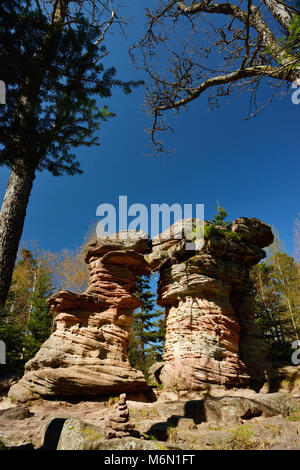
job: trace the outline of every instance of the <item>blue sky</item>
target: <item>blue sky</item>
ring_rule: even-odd
[[[276,100],[254,119],[247,121],[243,119],[247,114],[249,100],[245,95],[227,105],[227,97],[222,101],[220,109],[208,113],[207,96],[203,95],[176,118],[170,116],[176,133],[167,137],[166,143],[176,151],[171,155],[163,155],[155,158],[147,156],[149,137],[143,129],[150,124],[149,117],[143,111],[144,90],[142,86],[127,97],[117,89],[111,99],[103,101],[118,115],[104,124],[99,132],[101,147],[76,150],[84,174],[80,176],[66,176],[55,178],[47,173],[38,173],[31,196],[22,238],[24,242],[37,241],[41,248],[56,251],[66,247],[74,248],[82,243],[84,235],[96,220],[96,207],[102,203],[117,204],[119,195],[128,195],[128,204],[143,203],[149,207],[151,203],[201,203],[205,204],[205,219],[213,217],[216,211],[217,201],[226,208],[232,220],[240,216],[260,218],[277,229],[289,253],[293,254],[293,222],[300,210],[299,197],[300,160],[299,155],[299,127],[300,105],[292,105],[291,92]],[[106,43],[111,52],[106,61],[106,66],[115,65],[119,76],[123,80],[144,78],[142,72],[135,71],[126,50],[141,29],[139,21],[130,26],[128,42],[119,36],[111,36]],[[4,195],[9,173],[8,169],[0,168],[0,197]]]

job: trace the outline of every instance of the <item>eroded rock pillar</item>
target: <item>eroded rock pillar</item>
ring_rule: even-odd
[[[164,237],[164,233],[152,240],[153,249],[148,262],[161,273],[158,290],[158,303],[166,308],[166,343],[163,357],[165,364],[160,374],[160,379],[167,390],[199,390],[207,388],[208,384],[229,387],[240,387],[247,386],[249,382],[263,377],[263,372],[266,348],[254,325],[254,304],[249,282],[249,269],[266,256],[261,247],[271,244],[273,237],[270,227],[257,219],[240,218],[234,222],[228,231],[221,227],[207,234],[203,247],[198,251],[186,250],[185,241]]]

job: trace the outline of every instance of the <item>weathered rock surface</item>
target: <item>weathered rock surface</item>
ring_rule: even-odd
[[[154,240],[155,264],[159,266],[160,274],[158,303],[166,308],[166,343],[163,357],[165,364],[160,375],[165,390],[201,390],[209,384],[215,384],[227,387],[237,387],[246,386],[251,380],[263,384],[266,366],[267,349],[254,324],[254,308],[248,269],[266,256],[261,247],[272,242],[273,236],[270,227],[257,219],[240,218],[233,222],[231,232],[220,231],[208,237],[200,251],[186,250],[185,241],[171,240],[167,239],[163,242]],[[162,254],[160,259],[159,248]]]
[[[53,426],[53,422],[58,419],[54,418],[49,424],[45,433],[44,443],[42,448],[46,450],[163,450],[179,449],[177,445],[168,444],[161,442],[156,442],[144,440],[131,436],[127,436],[120,438],[116,438],[106,439],[103,428],[85,422],[75,418],[66,419],[62,424],[58,423]],[[50,432],[48,430],[52,428]]]
[[[168,446],[164,443],[143,440],[133,437],[114,438],[108,440],[104,438],[102,429],[96,426],[90,425],[79,420],[75,419],[68,419],[63,426],[57,448],[57,450],[159,450],[178,449],[176,445],[170,445]]]
[[[279,364],[275,364],[269,379],[264,385],[262,391],[270,393],[274,390],[284,393],[287,393],[291,396],[300,401],[300,366],[290,366],[286,365],[284,366]]]
[[[148,266],[142,254],[147,248],[148,242],[144,235],[140,238],[135,235],[127,239],[98,239],[89,243],[86,248],[86,259],[90,273],[89,288],[82,294],[77,294],[67,291],[61,291],[51,297],[48,302],[52,310],[57,313],[56,320],[57,329],[42,346],[34,358],[26,363],[24,378],[10,389],[9,395],[12,399],[22,402],[39,396],[94,395],[122,391],[136,392],[145,390],[147,386],[143,374],[130,366],[128,359],[127,348],[129,344],[133,312],[142,302],[133,294],[136,290],[136,275],[148,272]]]
[[[19,420],[13,420],[0,416],[0,440],[7,448],[55,450],[87,450],[91,449],[108,450],[126,449],[132,450],[203,449],[266,449],[273,448],[300,449],[300,409],[294,411],[297,401],[288,399],[285,394],[259,394],[247,389],[225,391],[220,388],[204,399],[189,400],[166,402],[145,403],[127,400],[131,419],[136,429],[144,439],[139,439],[133,436],[120,438],[105,439],[106,417],[111,409],[111,402],[87,400],[79,402],[55,401],[39,399],[28,404],[30,417]],[[0,399],[0,407],[9,405],[8,399]],[[151,436],[159,440],[164,442],[152,441]]]
[[[11,407],[13,408],[3,409],[5,410],[0,410],[0,419],[9,420],[23,420],[31,417],[33,415],[32,414],[27,407]]]
[[[134,424],[129,422],[129,413],[126,401],[126,394],[121,394],[118,403],[108,416],[105,422],[105,437],[109,439],[116,438],[121,438],[130,436],[134,430]]]
[[[197,426],[197,430],[185,430],[177,427],[168,429],[166,444],[171,443],[175,444],[184,442],[189,449],[206,450],[300,450],[300,442],[299,438],[300,422],[291,422],[286,419],[279,417],[272,417],[270,418],[256,418],[251,422],[245,422],[239,425],[217,425],[209,423],[203,423]]]

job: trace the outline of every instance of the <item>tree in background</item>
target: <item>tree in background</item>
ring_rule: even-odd
[[[21,249],[20,258],[15,267],[12,282],[7,301],[1,315],[0,334],[0,339],[4,341],[6,345],[7,355],[7,364],[4,366],[0,366],[0,373],[15,372],[23,372],[24,364],[35,354],[42,344],[50,335],[52,330],[53,318],[49,308],[46,303],[46,299],[53,293],[53,284],[52,277],[47,260],[41,254],[39,258],[34,256],[33,252],[27,249]]]
[[[283,244],[279,238],[278,234],[275,234],[274,242],[272,244],[268,249],[269,258],[273,266],[274,276],[278,290],[282,295],[286,308],[286,313],[291,325],[291,331],[294,338],[299,340],[300,314],[299,308],[300,306],[300,281],[298,275],[298,269],[293,257],[287,255],[284,251]]]
[[[56,177],[65,173],[72,175],[82,173],[73,150],[83,145],[88,146],[97,144],[98,138],[94,135],[101,123],[113,115],[103,104],[103,100],[111,96],[113,88],[120,87],[127,93],[142,82],[123,82],[115,78],[116,70],[112,67],[105,69],[102,61],[108,53],[103,43],[107,31],[115,21],[120,24],[120,19],[113,9],[114,0],[58,0],[47,2],[24,0],[2,0],[0,6],[0,78],[5,82],[7,93],[6,105],[0,106],[0,165],[9,166],[11,172],[0,214],[0,310],[4,307],[9,290],[31,191],[37,171],[47,170]]]
[[[59,252],[53,253],[48,253],[47,255],[51,265],[54,281],[59,289],[64,289],[79,293],[84,291],[88,288],[89,282],[89,274],[88,267],[85,261],[85,255],[84,253],[86,244],[93,239],[94,239],[96,230],[96,223],[91,225],[84,238],[83,244],[75,249],[71,250],[67,248]]]
[[[59,289],[68,290],[78,293],[83,292],[87,289],[89,282],[89,274],[86,262],[85,264],[83,247],[73,250],[65,249],[60,252],[51,254],[51,262],[53,275],[55,282]]]
[[[221,97],[227,97],[234,94],[250,93],[249,117],[254,116],[281,91],[283,86],[290,87],[293,82],[300,78],[300,15],[299,2],[275,0],[235,0],[229,1],[209,0],[191,1],[169,0],[161,0],[154,2],[153,8],[146,10],[147,29],[138,42],[130,50],[139,54],[138,64],[145,69],[149,79],[146,100],[147,109],[154,115],[151,137],[155,152],[165,151],[162,139],[158,136],[171,128],[164,120],[169,110],[173,110],[176,114],[190,103],[199,99],[203,93],[208,92],[209,108],[217,108]],[[265,101],[260,102],[259,87],[261,83],[266,83],[270,92],[267,98],[265,89],[263,96]]]
[[[300,261],[300,214],[299,214],[295,221],[295,258],[299,265]]]
[[[141,307],[135,312],[132,327],[132,331],[131,340],[129,348],[129,359],[132,366],[142,371],[147,379],[149,367],[154,363],[161,360],[165,336],[164,315],[163,311],[155,308],[155,296],[150,289],[150,282],[149,277],[144,276],[137,279],[137,296],[143,303]]]
[[[262,262],[251,269],[251,278],[255,292],[255,320],[266,341],[271,345],[273,359],[279,360],[287,358],[290,351],[291,343],[289,343],[286,335],[284,322],[285,310],[285,306],[281,294],[277,289],[274,281],[272,265]]]

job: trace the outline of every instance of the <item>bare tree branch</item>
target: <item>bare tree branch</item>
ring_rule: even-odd
[[[267,79],[272,79],[277,84],[272,86],[271,98],[266,97],[265,103],[271,102],[281,87],[294,81],[300,76],[300,61],[299,38],[295,37],[290,24],[292,16],[298,14],[296,10],[286,5],[280,0],[238,0],[224,1],[220,0],[182,1],[174,1],[160,0],[156,9],[146,11],[148,26],[141,39],[132,46],[130,53],[139,54],[143,68],[149,76],[149,82],[147,86],[146,107],[155,118],[151,132],[151,138],[158,151],[164,151],[163,143],[155,136],[171,128],[162,121],[167,110],[178,111],[207,91],[211,91],[208,97],[210,106],[217,106],[219,97],[227,96],[242,89],[250,93],[250,117],[266,106],[260,106],[257,101],[258,86]]]

